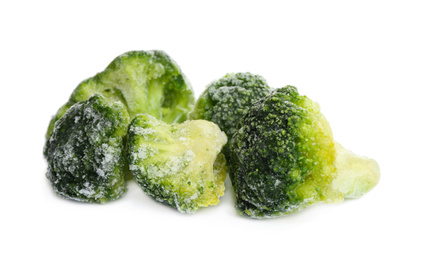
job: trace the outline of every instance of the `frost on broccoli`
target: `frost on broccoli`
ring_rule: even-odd
[[[82,100],[86,100],[95,93],[101,94],[111,103],[119,101],[126,107],[131,118],[140,113],[146,113],[155,117],[168,123],[182,122],[186,120],[188,112],[193,108],[194,100],[193,91],[189,82],[183,74],[177,64],[165,53],[161,51],[131,51],[119,56],[111,62],[105,70],[79,84],[72,94],[69,100],[57,113],[51,120],[46,136],[48,138],[52,132],[56,121],[63,116],[66,111],[74,104]]]
[[[256,218],[278,217],[299,210],[309,205],[321,202],[338,202],[349,196],[341,189],[335,181],[339,174],[339,165],[336,160],[338,156],[330,127],[327,121],[320,111],[318,104],[306,97],[300,95],[295,87],[288,86],[274,91],[269,95],[255,104],[239,124],[239,128],[231,141],[231,164],[230,176],[237,200],[236,207],[241,214]],[[362,192],[350,191],[355,194],[364,193],[373,187],[378,182],[372,181],[367,188],[361,187]],[[363,167],[369,167],[366,163]],[[373,174],[377,174],[373,168]]]
[[[214,123],[202,120],[187,121],[181,124],[175,124],[169,125],[146,114],[142,114],[135,117],[129,125],[127,151],[129,162],[129,167],[133,174],[135,179],[144,191],[158,201],[172,206],[181,212],[192,213],[200,208],[218,204],[220,198],[224,193],[224,181],[226,177],[226,162],[224,156],[220,152],[227,141],[227,137]]]
[[[227,134],[228,140],[230,140],[236,129],[237,124],[246,113],[253,103],[261,98],[265,97],[271,90],[263,77],[247,73],[236,73],[234,74],[228,74],[220,79],[215,81],[208,85],[197,101],[193,111],[189,115],[189,119],[202,119],[214,122]],[[227,157],[229,153],[228,144],[223,151]]]
[[[99,94],[95,94],[87,100],[76,103],[56,122],[55,127],[45,146],[44,154],[48,163],[48,170],[46,175],[50,181],[56,193],[66,198],[78,201],[102,203],[121,197],[126,190],[124,175],[124,150],[123,139],[126,134],[129,118],[126,108],[119,102],[111,104]]]

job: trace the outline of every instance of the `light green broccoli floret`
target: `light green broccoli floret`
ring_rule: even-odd
[[[57,121],[52,133],[46,143],[44,154],[48,163],[47,176],[51,183],[55,192],[63,197],[77,201],[103,203],[107,201],[114,200],[122,196],[126,190],[124,175],[124,149],[123,140],[130,120],[126,108],[119,102],[111,104],[99,94],[95,94],[87,100],[76,103]]]
[[[193,110],[189,115],[189,119],[202,119],[215,122],[227,135],[229,141],[236,130],[238,123],[252,105],[256,101],[270,93],[271,89],[264,78],[258,75],[254,75],[249,73],[233,73],[225,76],[218,80],[214,81],[207,86],[205,90],[198,99]],[[222,152],[227,156],[229,155],[229,147],[227,144]]]
[[[51,120],[46,136],[47,138],[51,135],[56,121],[63,116],[66,111],[74,104],[82,100],[86,100],[95,93],[101,94],[111,103],[119,101],[126,107],[131,118],[140,113],[146,113],[155,117],[168,123],[182,122],[186,120],[188,112],[192,110],[195,99],[189,82],[183,74],[177,64],[165,53],[161,51],[131,51],[119,56],[111,62],[105,70],[79,84],[72,94],[69,100],[57,113]]]
[[[377,184],[379,172],[377,164],[367,161],[356,159],[350,154],[342,154],[342,149],[336,147],[329,124],[320,111],[318,104],[306,97],[300,95],[295,87],[289,86],[274,91],[251,107],[246,115],[240,122],[238,129],[230,142],[231,160],[230,176],[237,200],[236,207],[241,214],[256,218],[264,218],[281,216],[299,210],[315,203],[324,202],[328,203],[342,201],[344,197],[359,197]],[[347,168],[349,163],[352,167],[356,164],[363,169],[360,174],[353,175]]]
[[[135,117],[129,126],[127,148],[129,167],[133,174],[135,179],[144,191],[158,201],[169,205],[177,209],[181,212],[192,213],[200,208],[218,204],[220,198],[224,193],[224,181],[226,177],[226,162],[224,156],[220,152],[227,141],[227,137],[214,123],[202,120],[187,121],[181,124],[167,124],[147,114],[142,114]]]

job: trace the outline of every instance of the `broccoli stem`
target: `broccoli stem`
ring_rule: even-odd
[[[380,177],[380,170],[376,161],[372,159],[354,154],[354,153],[346,149],[340,144],[334,141],[337,155],[336,160],[336,166],[338,174],[336,179],[333,184],[335,189],[336,189],[343,193],[345,199],[359,198],[376,186]]]
[[[152,80],[152,81],[148,83],[148,94],[147,101],[149,105],[148,109],[148,113],[156,118],[160,118],[161,120],[162,115],[161,104],[163,103],[164,97],[164,83],[158,80]]]

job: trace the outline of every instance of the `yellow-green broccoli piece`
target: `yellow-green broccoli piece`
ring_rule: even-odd
[[[214,123],[202,120],[187,121],[181,124],[167,124],[147,114],[142,114],[135,117],[129,126],[127,149],[129,168],[133,174],[134,178],[144,191],[158,201],[169,205],[185,213],[193,213],[200,208],[218,204],[220,198],[224,193],[224,181],[226,177],[226,160],[220,152],[227,141],[227,137]]]

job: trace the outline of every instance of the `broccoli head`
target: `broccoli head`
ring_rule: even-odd
[[[169,205],[177,209],[181,212],[192,213],[200,208],[218,204],[220,196],[224,195],[224,181],[226,177],[226,160],[220,152],[227,141],[227,137],[214,123],[202,120],[187,121],[181,124],[167,124],[147,114],[140,114],[133,119],[129,126],[127,149],[129,167],[135,179],[144,191],[158,201]]]
[[[46,143],[44,154],[48,163],[47,175],[56,193],[66,198],[79,201],[103,203],[107,201],[114,200],[122,196],[126,190],[124,175],[124,149],[123,140],[130,120],[126,109],[119,101],[112,104],[100,95],[96,94],[87,100],[76,103],[57,121],[52,133]]]
[[[66,111],[74,104],[82,100],[86,100],[95,93],[101,94],[111,103],[119,101],[126,107],[131,118],[140,113],[146,113],[155,117],[168,123],[182,122],[186,120],[188,112],[192,109],[195,101],[192,89],[189,82],[183,74],[177,64],[165,53],[161,51],[131,51],[119,56],[111,62],[104,71],[80,83],[72,94],[68,102],[60,108],[56,115],[52,118],[47,132],[46,137],[50,136],[52,132],[56,121],[63,116]]]
[[[295,87],[289,86],[276,90],[255,104],[241,121],[238,129],[230,142],[231,160],[230,176],[237,200],[236,207],[241,214],[256,218],[276,217],[290,213],[315,203],[324,202],[328,203],[341,201],[346,196],[337,185],[335,181],[339,174],[337,160],[338,156],[330,127],[327,121],[320,111],[318,104],[306,97],[300,95]],[[373,187],[375,183],[363,191],[364,192]]]
[[[189,119],[202,119],[215,122],[227,135],[229,141],[236,130],[237,124],[246,113],[253,103],[259,99],[265,97],[271,90],[263,77],[247,73],[236,73],[234,74],[228,74],[220,79],[215,81],[208,85],[197,101],[193,110],[189,115]],[[230,154],[228,144],[223,151],[226,156]]]

